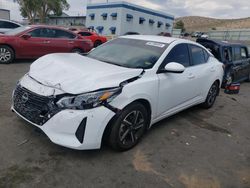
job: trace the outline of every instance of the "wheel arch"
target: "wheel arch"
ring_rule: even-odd
[[[14,59],[16,56],[16,52],[14,48],[10,45],[5,43],[1,43],[3,44],[0,44],[0,46],[7,46],[13,50],[14,54]]]
[[[137,102],[143,105],[147,111],[148,113],[149,121],[147,127],[148,128],[150,128],[151,119],[152,117],[151,118],[152,112],[152,107],[149,101],[149,100],[142,98],[138,99],[137,99],[133,101],[126,105],[123,109],[132,104],[133,103]],[[110,133],[112,125],[113,125],[113,123],[119,115],[119,113],[118,113],[114,115],[108,123],[105,128],[102,136],[102,140],[101,144],[106,143]]]

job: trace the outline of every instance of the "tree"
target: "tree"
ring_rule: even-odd
[[[63,10],[67,10],[69,9],[69,5],[67,2],[67,0],[17,0],[20,6],[21,15],[24,17],[29,19],[30,23],[34,23],[35,18],[39,17],[41,23],[45,23],[46,21],[46,17],[52,14],[55,15],[61,15]]]
[[[39,9],[39,5],[38,4],[40,0],[17,0],[18,4],[19,2],[21,14],[24,18],[28,18],[29,22],[32,24],[33,24],[35,19],[37,16],[37,10]]]
[[[185,30],[185,26],[183,21],[181,20],[180,20],[176,22],[174,28],[177,29],[181,29],[182,32],[186,31]]]
[[[38,13],[40,20],[40,22],[45,23],[46,19],[46,17],[50,15],[50,14],[57,15],[57,16],[61,15],[63,10],[68,10],[69,8],[69,3],[68,5],[67,0],[41,0],[39,4],[40,6],[40,10],[39,8]]]

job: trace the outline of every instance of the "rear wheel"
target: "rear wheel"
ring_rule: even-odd
[[[214,103],[219,92],[219,86],[218,82],[214,82],[210,89],[209,88],[209,92],[208,92],[206,100],[202,105],[203,108],[207,108],[207,109],[212,107]]]
[[[103,43],[99,40],[97,40],[96,42],[95,40],[94,46],[95,48],[101,45]]]
[[[15,55],[13,49],[8,46],[4,45],[0,45],[0,64],[7,64],[11,63],[14,59]]]
[[[135,102],[128,106],[122,111],[120,115],[115,121],[111,129],[109,140],[110,145],[114,150],[123,151],[130,149],[136,145],[142,137],[145,131],[148,124],[148,115],[147,111],[143,105],[141,103]]]

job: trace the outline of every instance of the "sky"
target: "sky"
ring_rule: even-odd
[[[250,17],[250,0],[237,0],[239,1],[231,0],[180,0],[125,0],[128,2],[147,7],[156,10],[165,12],[174,15],[175,17],[188,16],[201,16],[226,19]],[[106,2],[106,0],[67,0],[70,5],[70,9],[65,12],[72,16],[77,15],[86,15],[86,7],[87,3],[97,3]],[[11,19],[14,20],[20,21],[23,19],[20,15],[18,4],[14,3],[13,4],[13,0],[0,0],[0,8],[3,8],[11,10]],[[110,2],[119,1],[121,0],[109,0]]]

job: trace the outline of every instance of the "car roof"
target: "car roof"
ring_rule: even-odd
[[[198,43],[189,40],[177,38],[171,37],[162,36],[150,35],[124,35],[126,36],[122,36],[118,38],[123,38],[139,40],[149,41],[158,42],[169,44],[175,41],[183,42],[184,43],[196,44]],[[198,45],[200,45],[199,43]]]

